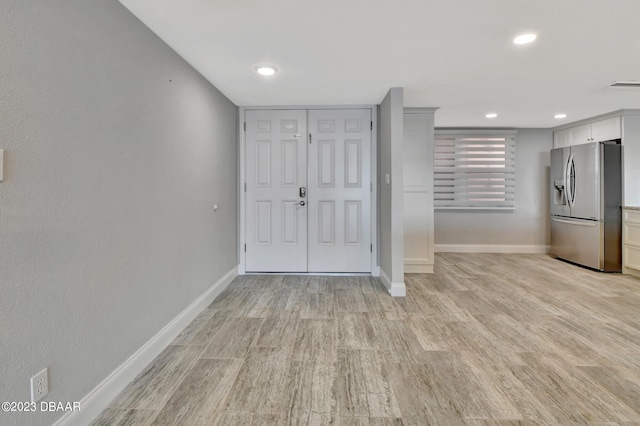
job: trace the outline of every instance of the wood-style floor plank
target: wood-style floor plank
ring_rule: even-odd
[[[289,403],[289,398],[292,391],[291,385],[292,377],[292,349],[287,347],[278,348],[266,347],[253,347],[246,356],[242,367],[226,401],[226,411],[246,411],[254,413],[279,414],[284,413]]]
[[[244,358],[247,352],[257,337],[263,320],[256,318],[233,318],[222,326],[210,343],[201,354],[201,358],[217,358],[221,359],[236,358]]]
[[[374,324],[370,321],[370,316],[366,313],[343,313],[336,319],[337,329],[337,343],[339,349],[376,349]]]
[[[368,417],[370,416],[365,373],[360,350],[352,349],[340,349],[338,353],[337,374],[335,387],[337,404],[337,414],[342,417]]]
[[[293,370],[293,379],[290,383],[291,389],[290,398],[286,412],[287,412],[286,420],[288,424],[308,424],[312,415],[330,415],[335,412],[336,406],[336,402],[335,393],[333,388],[336,377],[336,363],[330,363],[309,361],[307,362],[295,362],[292,364]]]
[[[214,416],[216,412],[220,410],[231,388],[242,365],[242,359],[199,359],[154,420],[153,425],[188,425],[205,423]]]
[[[411,425],[464,425],[462,414],[447,396],[440,391],[433,377],[422,376],[420,370],[422,366],[402,363],[388,365],[390,383],[394,392],[398,396],[397,400],[404,424]]]
[[[112,404],[112,407],[123,408],[131,408],[141,410],[157,410],[161,409],[174,391],[188,373],[202,351],[200,346],[176,346],[172,345],[166,349],[120,394]]]
[[[519,373],[518,377],[529,389],[534,388],[532,392],[536,398],[542,401],[547,400],[547,405],[565,413],[574,415],[576,419],[582,419],[593,422],[637,421],[639,413],[630,408],[626,404],[579,370],[562,359],[558,359],[555,355],[525,353],[521,355],[527,366],[518,366],[513,369]],[[542,388],[545,392],[540,392],[537,388]]]
[[[599,384],[606,389],[618,399],[624,403],[636,412],[640,414],[640,384],[637,377],[629,376],[629,374],[613,368],[603,367],[577,367],[582,371],[588,375],[591,379]]]
[[[300,319],[297,323],[298,328],[295,332],[295,341],[293,347],[293,360],[300,361],[333,362],[337,362],[337,355],[336,326],[334,320],[317,319]]]
[[[145,426],[150,425],[153,420],[157,416],[158,412],[154,410],[120,409],[115,408],[106,408],[92,424],[95,426],[126,426],[130,425]]]
[[[295,313],[286,312],[281,314],[268,317],[263,322],[255,344],[256,346],[277,347],[294,347],[299,319]]]

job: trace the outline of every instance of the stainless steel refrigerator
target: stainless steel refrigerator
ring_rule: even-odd
[[[622,198],[621,157],[620,140],[585,144],[551,150],[550,182],[551,186],[551,253],[559,258],[598,270],[610,272],[621,272],[621,202]]]

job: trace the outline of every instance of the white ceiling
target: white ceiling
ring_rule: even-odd
[[[127,8],[236,104],[241,106],[292,105],[378,104],[390,87],[405,87],[405,105],[413,107],[441,107],[436,114],[436,126],[550,127],[622,108],[640,108],[640,89],[598,89],[615,80],[640,80],[640,0],[320,0],[120,0]],[[255,74],[254,65],[267,62],[276,65],[280,71],[275,77],[265,78]],[[539,38],[532,45],[515,46],[511,40],[522,32],[536,32]],[[555,120],[552,115],[562,112],[568,115],[565,120]],[[498,112],[498,118],[489,120],[484,117],[487,112]]]

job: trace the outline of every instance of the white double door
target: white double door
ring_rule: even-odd
[[[245,112],[245,231],[246,239],[245,269],[249,272],[371,272],[371,109],[349,109],[345,110],[250,110]]]

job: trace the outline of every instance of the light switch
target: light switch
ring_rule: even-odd
[[[4,159],[4,150],[0,149],[0,181],[1,183],[4,179],[3,167]]]
[[[384,175],[385,183],[385,184],[389,185],[390,183],[390,175],[391,174],[387,173]]]

